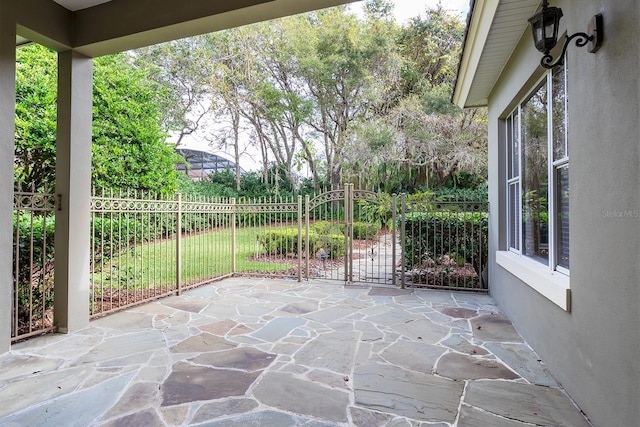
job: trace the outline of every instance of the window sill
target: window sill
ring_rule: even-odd
[[[525,257],[508,251],[498,251],[496,254],[496,263],[529,286],[567,312],[571,312],[571,299],[570,280],[568,276],[557,272],[550,271],[549,268]]]

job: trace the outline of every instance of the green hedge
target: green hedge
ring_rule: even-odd
[[[353,225],[353,229],[354,239],[363,240],[372,240],[376,238],[381,227],[380,223],[354,222]],[[344,235],[345,225],[344,223],[334,223],[327,221],[318,221],[311,225],[312,230],[318,234],[337,234]]]
[[[488,247],[488,214],[483,212],[466,213],[462,212],[421,212],[407,214],[405,228],[405,250],[406,264],[408,269],[432,260],[436,261],[446,255],[460,263],[469,262],[479,275],[487,261]]]
[[[298,230],[294,228],[288,228],[286,229],[279,229],[269,230],[259,233],[257,238],[266,253],[282,255],[289,253],[299,253],[298,240]],[[344,236],[339,234],[320,234],[311,229],[309,236],[309,243],[310,251],[314,256],[320,249],[324,249],[331,259],[340,258],[344,256],[345,252]],[[306,234],[303,230],[302,240],[303,250],[305,249],[306,239]]]
[[[354,239],[367,240],[373,240],[376,238],[381,227],[379,223],[353,222],[353,231]]]
[[[45,311],[53,306],[53,281],[54,239],[55,219],[53,214],[46,216],[17,215],[13,214],[13,235],[14,245],[12,264],[15,270],[16,260],[20,266],[17,279],[18,317],[19,326],[28,324],[32,315],[34,319],[41,319]],[[19,240],[15,240],[19,234]],[[31,305],[31,312],[28,310]]]

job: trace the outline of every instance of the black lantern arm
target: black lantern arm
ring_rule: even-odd
[[[566,52],[569,45],[571,41],[575,39],[575,45],[578,47],[582,47],[586,45],[590,42],[594,40],[594,35],[589,35],[583,32],[579,32],[569,36],[567,36],[561,52],[557,60],[553,63],[553,58],[550,53],[544,55],[541,60],[541,66],[548,69],[551,69],[559,65],[563,65]]]

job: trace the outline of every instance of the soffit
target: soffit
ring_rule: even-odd
[[[540,0],[476,0],[468,25],[467,34],[454,94],[454,102],[463,107],[486,106],[489,96],[522,36],[528,29],[528,18],[535,13],[540,4]]]
[[[70,48],[89,57],[95,57],[186,37],[218,31],[277,18],[345,4],[357,0],[237,0],[225,2],[210,0],[55,0],[23,0],[12,4],[17,20],[18,36],[16,46],[32,40],[56,50],[62,51]],[[40,13],[32,13],[35,7],[40,8]]]
[[[75,11],[88,8],[93,6],[111,1],[112,0],[53,0],[57,3],[69,10]]]

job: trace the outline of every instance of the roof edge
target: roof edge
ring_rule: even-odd
[[[494,18],[499,4],[499,0],[475,0],[470,11],[465,39],[460,61],[457,78],[452,97],[452,102],[462,108],[471,107],[467,102],[468,97],[489,33]],[[485,105],[473,105],[473,107],[486,106],[486,102]]]

